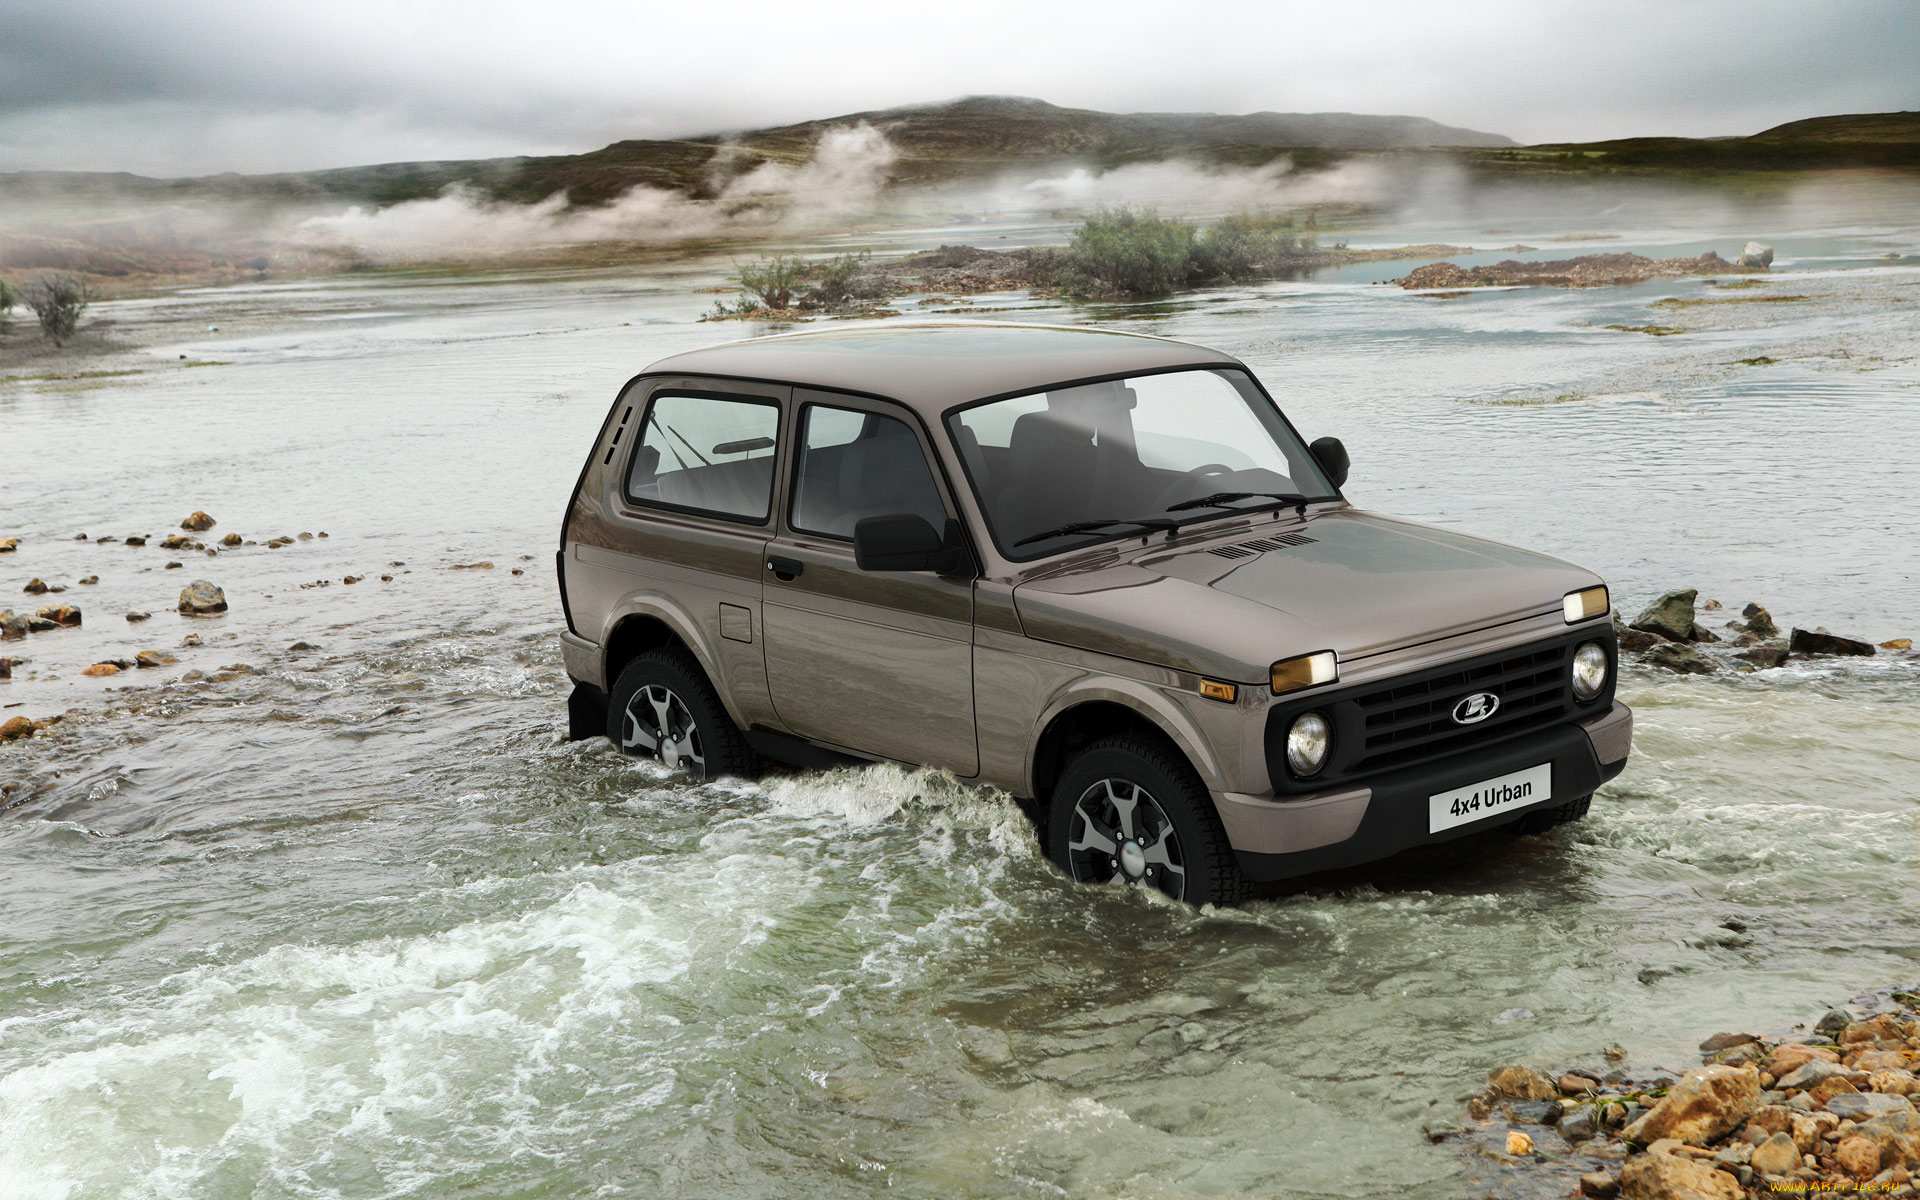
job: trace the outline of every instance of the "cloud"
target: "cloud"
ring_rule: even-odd
[[[348,249],[381,260],[425,259],[450,255],[497,254],[549,246],[603,242],[664,243],[745,233],[791,232],[828,226],[870,213],[883,191],[898,150],[877,130],[864,122],[825,131],[809,158],[796,166],[768,161],[732,178],[712,200],[696,200],[666,189],[638,186],[601,207],[570,208],[564,191],[527,205],[496,201],[458,184],[433,197],[371,210],[356,206],[340,214],[307,218],[299,223],[291,240],[310,249]]]

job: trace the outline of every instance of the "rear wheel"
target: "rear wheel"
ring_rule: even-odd
[[[607,736],[621,752],[630,756],[656,758],[671,770],[684,771],[698,780],[729,776],[751,778],[760,774],[761,762],[727,714],[716,692],[695,660],[676,646],[641,653],[622,671],[611,694],[607,712]]]
[[[1049,857],[1076,881],[1095,885],[1151,887],[1174,899],[1193,904],[1235,904],[1245,899],[1248,887],[1205,788],[1187,761],[1172,747],[1151,738],[1125,734],[1093,742],[1070,760],[1054,789],[1048,812],[1047,838]]]

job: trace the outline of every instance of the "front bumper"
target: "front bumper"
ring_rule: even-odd
[[[1417,846],[1436,844],[1507,824],[1538,810],[1556,808],[1590,794],[1625,768],[1631,741],[1632,711],[1616,701],[1607,712],[1580,722],[1556,725],[1445,758],[1375,777],[1366,784],[1299,796],[1216,794],[1216,805],[1242,870],[1254,880],[1274,880],[1374,861]],[[1427,797],[1545,762],[1552,762],[1553,793],[1533,804],[1504,811],[1497,817],[1430,834]]]

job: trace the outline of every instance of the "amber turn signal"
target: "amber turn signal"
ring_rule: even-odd
[[[1603,585],[1565,594],[1563,601],[1563,611],[1565,619],[1569,624],[1605,614],[1609,609],[1608,589]]]
[[[1337,677],[1336,657],[1332,651],[1322,651],[1274,663],[1271,667],[1271,688],[1276,695],[1335,681]]]
[[[1206,679],[1202,679],[1199,684],[1199,691],[1202,696],[1212,699],[1230,703],[1235,701],[1237,694],[1237,687],[1233,684]]]

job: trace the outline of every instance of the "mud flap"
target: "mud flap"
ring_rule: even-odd
[[[568,698],[568,741],[577,741],[606,735],[608,696],[598,689],[582,683],[576,683]]]

